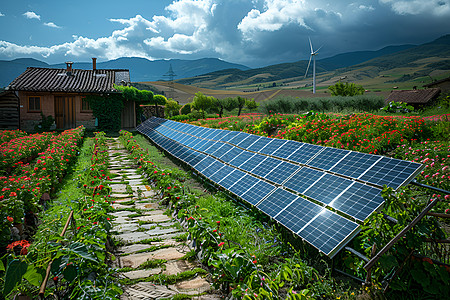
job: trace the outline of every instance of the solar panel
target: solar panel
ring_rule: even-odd
[[[315,183],[305,190],[302,194],[303,194],[324,204],[327,205],[335,198],[343,192],[347,188],[352,184],[352,181],[336,176],[324,173]]]
[[[264,137],[260,137],[260,138],[248,147],[247,149],[255,152],[259,152],[262,148],[266,146],[266,144],[270,142],[271,140],[270,138]]]
[[[384,157],[382,157],[381,160],[377,161],[374,165],[359,177],[358,179],[375,184],[379,186],[386,185],[395,189],[410,182],[418,173],[423,167],[421,164],[395,159]]]
[[[254,154],[253,156],[238,167],[246,171],[250,172],[255,168],[262,162],[266,159],[266,156],[261,155],[257,154]]]
[[[353,178],[358,178],[364,173],[377,161],[382,157],[379,156],[371,155],[363,153],[355,152],[351,152],[341,160],[339,164],[331,168],[330,171],[335,173]]]
[[[209,177],[212,181],[217,183],[221,186],[220,181],[225,177],[235,170],[234,168],[227,165],[223,164],[223,166],[216,172]]]
[[[240,197],[244,194],[251,188],[260,180],[255,177],[250,175],[244,172],[244,176],[240,177],[239,179],[235,180],[235,183],[229,188],[228,188],[231,192]]]
[[[298,197],[293,201],[289,204],[275,216],[275,220],[276,220],[284,226],[289,229],[295,233],[299,231],[313,219],[317,215],[324,209],[320,206],[300,197]]]
[[[332,258],[346,243],[358,233],[358,225],[349,219],[358,220],[362,222],[383,205],[384,201],[380,194],[380,187],[385,184],[395,189],[408,183],[424,167],[420,164],[378,156],[298,142],[257,136],[242,132],[212,129],[152,117],[138,126],[137,130],[146,135],[163,149],[194,167],[202,174],[262,211],[318,249]],[[344,213],[345,217],[338,215],[335,211]],[[294,193],[309,197],[303,198]]]
[[[237,145],[247,138],[250,135],[247,133],[241,132],[237,132],[238,134],[233,137],[227,141],[232,144]]]
[[[379,209],[384,203],[384,199],[381,197],[380,190],[370,186],[357,182],[353,182],[353,184],[338,197],[328,204],[329,206],[334,208],[351,216],[360,221],[365,221],[371,214]]]
[[[297,233],[301,237],[316,248],[331,258],[349,241],[359,232],[359,225],[340,216],[324,208],[312,221]]]
[[[261,162],[252,169],[248,171],[259,176],[267,179],[267,175],[275,168],[280,164],[281,164],[281,161],[270,157],[268,157],[260,156],[263,158]],[[242,168],[246,171],[245,167],[251,168],[253,165],[250,165],[251,160],[242,166]]]
[[[324,147],[316,145],[308,144],[304,143],[302,147],[298,149],[289,156],[288,159],[289,160],[302,164],[306,164],[309,160],[320,152],[323,148]]]
[[[282,210],[286,208],[293,201],[298,198],[298,196],[283,189],[279,188],[269,196],[265,199],[259,204],[256,207],[263,212],[269,216],[273,218]]]
[[[274,151],[272,155],[278,157],[286,159],[290,156],[296,151],[300,149],[304,144],[305,143],[302,143],[294,141],[289,141],[289,140],[285,143],[275,151]]]
[[[213,163],[216,161],[215,159],[209,156],[205,156],[203,160],[199,161],[194,167],[197,171],[201,173]]]
[[[234,147],[228,144],[223,143],[220,147],[210,154],[218,158],[220,158],[222,156]]]
[[[276,183],[281,184],[299,169],[300,167],[297,165],[282,161],[278,166],[271,170],[269,174],[268,174],[264,177],[271,181]]]
[[[264,181],[258,179],[258,182],[253,186],[246,191],[241,197],[244,200],[252,205],[256,205],[258,203],[275,189],[276,187]]]
[[[242,148],[247,149],[254,143],[262,137],[254,135],[253,135],[249,135],[244,139],[242,140],[236,145]]]
[[[301,194],[302,194],[326,173],[306,167],[302,167],[299,171],[292,176],[288,181],[284,183],[286,187]]]
[[[271,141],[264,146],[266,147],[261,148],[258,152],[269,155],[271,155],[276,151],[284,144],[288,141],[285,140],[275,139],[271,139]]]
[[[329,170],[334,166],[340,162],[345,156],[349,155],[350,151],[346,150],[339,149],[327,147],[324,147],[322,151],[315,156],[312,160],[308,162],[308,165],[314,167],[319,168],[325,170]]]
[[[231,149],[220,157],[220,159],[228,163],[229,163],[242,153],[245,151],[235,147],[233,147]]]
[[[237,169],[232,168],[231,172],[227,174],[221,179],[219,179],[218,184],[229,190],[233,186],[243,178],[244,177],[250,176],[243,172]]]
[[[253,156],[258,155],[253,153],[245,151],[243,151],[228,163],[232,164],[234,166],[239,167],[248,161],[253,157]]]

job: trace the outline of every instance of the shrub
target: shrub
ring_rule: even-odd
[[[191,113],[192,108],[191,107],[191,103],[188,103],[184,105],[180,108],[179,114],[180,112],[180,115],[186,115],[190,113]]]

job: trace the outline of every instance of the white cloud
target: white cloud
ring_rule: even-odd
[[[242,32],[247,39],[251,39],[251,37],[255,31],[276,31],[289,24],[295,24],[308,29],[310,28],[305,22],[304,17],[311,11],[307,8],[305,0],[264,0],[264,8],[262,12],[257,9],[253,9],[246,15],[238,25],[238,29]]]
[[[6,15],[0,12],[0,17],[2,17]]]
[[[421,0],[379,0],[380,3],[390,5],[393,11],[401,15],[416,15],[426,13],[430,13],[436,16],[450,16],[450,0],[429,0],[425,1]]]
[[[37,13],[30,11],[28,11],[23,14],[26,18],[31,19],[36,19],[40,20],[41,16],[36,14]]]
[[[360,5],[359,8],[360,10],[367,11],[372,11],[376,9],[371,5],[367,6],[365,5]]]
[[[56,28],[63,28],[59,26],[52,22],[47,22],[45,23],[44,24],[44,25],[49,27]]]

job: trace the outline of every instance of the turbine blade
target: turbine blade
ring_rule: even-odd
[[[323,45],[319,47],[314,53],[315,55],[323,46]]]
[[[315,53],[314,52],[311,40],[309,37],[310,48],[311,50],[311,54]]]
[[[306,78],[309,68],[311,62],[312,56],[310,56],[309,62],[305,73],[304,78]]]

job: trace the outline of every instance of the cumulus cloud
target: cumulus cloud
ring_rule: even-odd
[[[108,22],[115,23],[119,28],[101,37],[94,38],[87,36],[73,35],[67,42],[46,47],[26,46],[7,41],[0,42],[0,57],[15,57],[22,55],[51,58],[55,61],[68,58],[75,60],[83,60],[93,56],[103,59],[115,59],[120,57],[133,56],[151,59],[164,59],[169,58],[192,59],[204,57],[214,57],[251,66],[257,66],[309,58],[309,36],[315,47],[324,45],[320,54],[321,58],[346,51],[377,49],[390,44],[409,43],[413,41],[425,42],[445,33],[450,26],[449,0],[431,0],[427,1],[413,0],[354,0],[351,4],[347,1],[308,0],[178,0],[168,4],[163,15],[146,15],[144,10],[135,16],[128,18],[110,18]],[[23,15],[28,18],[41,19],[36,13],[29,11]],[[47,22],[43,24],[53,28],[61,28],[52,22]],[[422,25],[425,18],[427,23],[426,28]]]
[[[28,19],[35,19],[40,20],[41,16],[36,14],[37,13],[30,11],[28,11],[24,13],[23,16],[24,16]]]
[[[1,17],[5,16],[1,11],[0,13],[0,17]]]
[[[52,22],[45,22],[44,25],[49,27],[56,28],[61,28],[61,27]]]
[[[430,13],[437,16],[442,16],[450,14],[450,0],[429,0],[425,1],[417,0],[380,0],[381,3],[391,6],[392,10],[398,14],[403,15],[416,15],[424,13]]]

